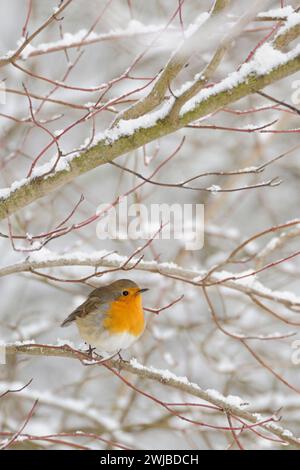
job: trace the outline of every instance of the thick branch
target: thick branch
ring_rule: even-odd
[[[205,37],[211,29],[218,30],[218,22],[220,25],[220,20],[218,20],[218,15],[226,8],[230,5],[231,0],[215,0],[209,19],[204,24],[204,26],[201,25],[196,32],[183,42],[174,55],[172,55],[167,64],[159,76],[150,93],[128,109],[118,115],[116,122],[118,122],[122,119],[126,120],[130,119],[134,119],[147,113],[155,109],[162,102],[169,87],[175,78],[184,67],[194,52],[198,49],[201,38]]]
[[[105,132],[96,145],[74,157],[70,160],[61,158],[62,164],[59,169],[44,176],[36,176],[16,184],[8,191],[1,192],[4,196],[0,197],[0,219],[3,219],[39,198],[44,196],[71,181],[80,175],[114,159],[123,154],[136,149],[152,141],[176,131],[192,122],[216,111],[223,107],[233,103],[244,97],[256,92],[269,85],[300,70],[300,51],[298,47],[276,66],[261,73],[250,69],[249,73],[239,77],[235,82],[227,84],[226,79],[213,87],[197,102],[189,106],[185,104],[176,120],[171,119],[170,111],[175,99],[171,98],[161,110],[155,111],[151,114],[147,114],[146,118],[141,117],[130,121],[122,121],[112,129]]]

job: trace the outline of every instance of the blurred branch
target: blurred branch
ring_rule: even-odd
[[[9,390],[17,393],[17,399],[30,400],[38,401],[40,405],[52,407],[52,409],[57,409],[69,412],[74,416],[78,416],[83,417],[91,423],[96,426],[99,432],[111,432],[113,428],[109,424],[105,417],[101,415],[100,409],[96,408],[94,403],[88,399],[68,398],[68,400],[64,400],[55,394],[50,392],[45,393],[35,389],[27,388],[30,384],[32,380],[23,387],[18,383],[10,384],[17,390]],[[0,391],[9,386],[9,385],[2,381],[0,385]],[[0,398],[2,398],[3,394]]]
[[[209,63],[206,66],[203,71],[200,72],[190,87],[185,90],[176,98],[173,106],[170,112],[171,119],[177,120],[181,109],[184,104],[202,90],[211,78],[219,66],[223,58],[229,49],[234,39],[237,38],[245,26],[247,26],[249,22],[253,20],[257,11],[260,7],[257,1],[248,10],[231,29],[226,36],[222,39]],[[222,31],[221,27],[220,31]]]
[[[35,435],[27,433],[20,433],[18,437],[15,441],[15,444],[22,443],[22,446],[26,442],[42,441],[62,445],[65,449],[69,447],[79,450],[92,450],[91,448],[84,445],[81,445],[74,442],[61,439],[67,437],[75,438],[80,441],[82,438],[99,441],[114,448],[115,447],[124,450],[135,450],[135,448],[129,447],[121,444],[121,443],[112,441],[99,436],[98,434],[88,432],[78,431],[73,432],[59,432],[61,433],[42,435],[43,434]],[[8,437],[13,434],[9,432],[0,432],[0,436]]]
[[[33,39],[37,36],[49,25],[55,20],[57,20],[58,17],[73,0],[68,0],[60,2],[60,6],[54,9],[54,13],[35,31],[31,35],[24,39],[22,43],[15,52],[3,58],[0,58],[0,67],[2,67],[19,59],[19,58],[26,47],[31,43]]]
[[[279,236],[272,238],[260,252],[255,256],[256,262],[256,269],[261,268],[265,263],[265,259],[276,251],[278,250],[292,239],[297,238],[295,237],[300,237],[300,226],[296,226],[294,229],[284,232]]]
[[[162,32],[165,30],[162,26],[149,26],[141,24],[139,29],[136,31],[130,30],[130,26],[122,30],[114,31],[106,33],[100,34],[93,33],[89,38],[89,34],[84,38],[78,39],[77,36],[80,33],[85,31],[83,29],[77,33],[74,33],[74,38],[64,38],[55,42],[47,43],[43,43],[31,48],[28,52],[24,51],[17,59],[23,60],[51,53],[69,49],[91,45],[96,43],[117,40],[121,40],[127,38],[135,38],[141,36],[147,36]],[[170,30],[170,33],[178,34],[178,30]]]
[[[200,38],[214,26],[216,26],[216,22],[220,21],[218,15],[221,11],[230,5],[231,0],[216,0],[213,7],[209,18],[204,22],[204,26],[202,25],[186,40],[182,44],[178,49],[175,54],[173,54],[159,76],[153,88],[150,93],[128,109],[118,115],[118,116],[114,123],[115,124],[122,119],[125,120],[133,119],[142,116],[156,108],[160,104],[161,104],[170,85],[174,79],[184,67],[191,56],[198,48]],[[216,62],[217,56],[212,60],[211,69]]]
[[[240,33],[247,24],[254,19],[258,9],[261,7],[259,0],[247,11],[233,27],[226,37],[223,40],[221,45],[217,49],[211,61],[202,73],[194,80],[193,84],[177,97],[173,106],[170,112],[171,117],[174,119],[178,119],[180,110],[181,110],[184,104],[202,90],[212,76],[232,42]],[[284,27],[278,32],[274,41],[270,43],[274,49],[281,49],[294,39],[300,35],[300,25],[298,24],[289,28]],[[247,63],[254,54],[269,38],[270,32],[262,42],[259,42],[255,49],[250,54],[246,60]]]

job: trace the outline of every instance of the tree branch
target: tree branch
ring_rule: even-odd
[[[6,57],[0,58],[0,67],[10,64],[19,59],[21,55],[24,50],[32,41],[36,37],[62,13],[66,8],[73,0],[67,0],[64,2],[60,2],[60,6],[55,9],[54,13],[52,13],[50,17],[36,30],[29,36],[25,39],[15,52],[11,54]]]
[[[144,98],[123,112],[119,114],[115,122],[115,124],[122,119],[126,120],[135,119],[153,110],[162,103],[166,93],[171,83],[184,67],[191,56],[199,46],[200,37],[205,36],[205,30],[208,35],[209,30],[220,23],[219,14],[225,9],[229,7],[231,0],[215,0],[215,2],[209,17],[204,23],[204,25],[201,24],[195,32],[186,40],[182,44],[178,49],[175,54],[173,54],[159,76],[150,93]]]
[[[203,90],[203,97],[200,93],[181,108],[178,119],[171,119],[170,113],[174,102],[174,98],[169,98],[162,108],[139,118],[127,121],[122,120],[112,129],[105,131],[99,139],[97,144],[71,157],[62,157],[55,171],[49,172],[49,168],[43,172],[43,167],[38,167],[32,177],[13,184],[11,188],[0,190],[0,219],[2,219],[73,180],[80,175],[114,159],[123,154],[136,149],[154,140],[172,133],[194,121],[210,114],[251,94],[256,92],[269,85],[300,70],[300,50],[298,45],[293,51],[281,56],[278,64],[263,71],[257,69],[255,60],[246,64],[236,75],[236,80],[232,82],[230,76],[214,86]]]
[[[242,400],[238,397],[226,397],[213,390],[204,390],[197,384],[188,381],[187,377],[179,377],[169,371],[143,366],[134,359],[129,362],[121,360],[110,359],[104,362],[94,361],[95,365],[105,365],[110,368],[114,368],[120,371],[125,371],[135,375],[143,379],[148,379],[171,387],[210,403],[216,406],[227,415],[228,414],[235,416],[250,423],[255,424],[272,434],[277,436],[285,443],[300,448],[300,439],[296,438],[289,430],[286,430],[277,424],[261,417],[244,409]],[[68,346],[59,346],[30,344],[24,345],[10,344],[6,346],[7,355],[18,355],[16,354],[50,357],[57,357],[84,360],[90,361],[90,366],[94,363],[88,355],[78,350],[73,349]]]
[[[152,262],[154,261],[144,261],[135,257],[130,258],[103,251],[89,254],[80,252],[78,253],[74,252],[70,255],[61,255],[44,249],[32,255],[29,259],[13,265],[0,268],[0,277],[22,272],[30,272],[39,269],[58,267],[75,266],[81,266],[102,267],[122,270],[125,264],[127,270],[133,269],[149,272],[156,273],[200,286],[203,279],[204,285],[209,273],[205,271],[189,270],[175,264]],[[222,286],[248,295],[255,296],[280,303],[296,311],[300,310],[300,298],[290,292],[282,291],[274,291],[266,287],[257,280],[253,285],[245,283],[243,278],[239,281],[239,275],[226,272],[215,272],[211,271],[207,285],[215,283]],[[233,279],[235,275],[237,279]]]

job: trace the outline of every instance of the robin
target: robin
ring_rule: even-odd
[[[120,279],[106,286],[94,289],[89,295],[86,301],[78,307],[65,319],[61,325],[63,327],[68,326],[75,321],[81,336],[89,345],[89,352],[92,353],[92,346],[102,352],[113,353],[119,353],[120,351],[129,347],[142,335],[145,325],[141,293],[147,291],[147,288],[141,288],[134,282],[128,279]]]

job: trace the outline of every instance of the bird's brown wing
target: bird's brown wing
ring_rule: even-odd
[[[103,303],[101,288],[98,288],[91,292],[89,296],[86,301],[79,306],[62,322],[61,326],[63,327],[67,326],[71,323],[77,319],[75,318],[81,317],[81,318],[85,316],[98,307]]]

